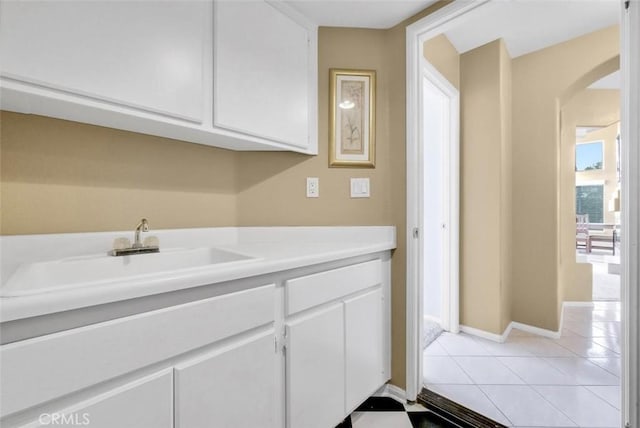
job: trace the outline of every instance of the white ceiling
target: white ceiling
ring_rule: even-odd
[[[620,14],[620,0],[494,0],[488,4],[478,8],[442,27],[446,35],[461,54],[499,38],[504,38],[509,54],[514,58],[618,23]],[[320,26],[371,28],[385,29],[391,27],[423,10],[438,0],[284,0],[290,5],[312,22]]]
[[[616,0],[497,0],[487,5],[477,8],[460,19],[456,20],[445,29],[445,33],[460,54],[502,37],[510,54],[514,58],[618,23],[620,13],[619,6],[620,2]]]
[[[590,85],[588,88],[591,89],[621,89],[621,78],[620,71],[615,72],[606,76]]]
[[[349,27],[387,29],[416,14],[438,0],[287,0],[286,2],[312,22],[320,26]]]

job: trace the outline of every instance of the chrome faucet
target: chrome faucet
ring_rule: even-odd
[[[135,230],[134,242],[132,246],[133,249],[142,248],[143,246],[142,242],[140,240],[140,236],[141,232],[147,232],[149,231],[149,227],[148,222],[146,218],[142,218],[140,222],[137,226]]]
[[[141,240],[141,232],[149,232],[149,226],[147,218],[142,218],[136,227],[134,233],[134,241],[131,245],[129,239],[125,238],[119,238],[114,241],[114,249],[108,253],[113,256],[121,256],[139,254],[159,252],[159,248],[158,239],[155,237],[146,238],[144,244]]]

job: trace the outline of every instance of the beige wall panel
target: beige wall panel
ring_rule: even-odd
[[[445,35],[441,34],[424,42],[423,47],[423,56],[455,87],[460,89],[460,55]]]
[[[501,335],[501,246],[502,242],[501,217],[501,204],[503,196],[501,192],[502,150],[501,138],[502,116],[500,93],[500,63],[501,41],[495,41],[463,54],[460,59],[461,117],[461,221],[460,244],[461,248],[460,263],[461,324]]]
[[[20,114],[3,111],[0,117],[1,129],[2,235],[126,230],[133,229],[141,217],[147,217],[152,228],[168,228],[236,225],[236,152],[197,145],[180,143],[167,139],[44,117]]]
[[[551,330],[558,330],[560,306],[562,298],[560,290],[560,196],[560,142],[559,100],[572,85],[591,70],[619,54],[619,30],[615,26],[516,58],[512,61],[513,103],[513,279],[512,317],[516,321]]]
[[[511,58],[506,48],[505,42],[500,42],[500,84],[501,132],[501,177],[500,181],[501,199],[500,225],[501,231],[501,248],[500,252],[501,264],[501,279],[500,283],[501,305],[501,313],[500,330],[504,331],[512,320],[511,308],[513,271],[512,254],[513,231],[512,206],[513,202],[512,197],[512,93]]]

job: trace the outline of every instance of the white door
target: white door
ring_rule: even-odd
[[[287,379],[287,414],[288,428],[328,428],[337,425],[345,416],[344,376],[345,372],[344,327],[343,303],[337,303],[311,315],[287,323],[286,375]]]
[[[309,148],[310,125],[312,121],[309,113],[310,101],[314,99],[310,67],[314,63],[311,30],[284,13],[274,3],[261,0],[247,1],[232,1],[216,0],[214,12],[214,125],[220,127],[304,148]]]
[[[382,289],[378,288],[365,294],[344,301],[345,319],[346,396],[346,410],[348,414],[385,383],[383,355],[384,354],[383,335],[384,330],[382,312]]]
[[[173,369],[166,369],[157,373],[129,383],[59,411],[41,413],[36,421],[26,425],[21,428],[29,428],[53,426],[86,426],[94,428],[173,428]]]
[[[258,336],[231,344],[222,349],[192,361],[176,366],[175,384],[176,392],[176,428],[192,428],[211,427],[222,428],[255,427],[273,428],[277,426],[277,406],[281,401],[278,394],[276,365],[277,351],[274,345],[274,332],[271,330]]]
[[[2,57],[1,74],[5,77],[31,84],[143,110],[155,112],[196,122],[202,122],[204,103],[203,71],[204,63],[205,18],[208,8],[205,2],[147,1],[47,1],[29,2],[3,1],[0,17],[0,53]]]
[[[457,332],[457,250],[457,176],[457,136],[452,112],[457,109],[456,98],[451,96],[452,87],[442,88],[447,82],[438,82],[431,73],[435,70],[426,69],[421,81],[422,92],[421,135],[422,153],[421,201],[422,223],[420,277],[422,281],[422,301],[424,318],[438,322],[445,330]]]
[[[445,191],[444,187],[445,183],[444,175],[447,171],[445,167],[445,147],[447,140],[447,130],[448,98],[432,83],[424,76],[423,81],[423,133],[422,137],[424,170],[423,185],[423,243],[422,275],[424,291],[423,296],[423,308],[425,317],[438,322],[444,328],[448,328],[448,323],[443,305],[445,301],[445,279],[444,229],[446,225],[446,210],[444,202]]]

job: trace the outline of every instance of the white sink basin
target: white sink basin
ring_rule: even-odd
[[[50,292],[69,288],[109,283],[144,276],[155,276],[183,270],[204,268],[220,265],[255,260],[255,258],[242,254],[216,248],[203,248],[162,250],[158,253],[118,256],[98,255],[82,257],[76,257],[52,261],[40,262],[22,265],[17,270],[0,290],[0,297],[11,297]]]

